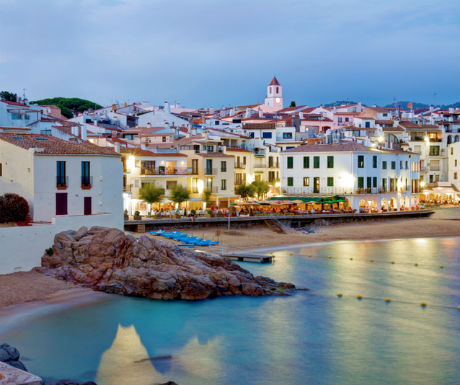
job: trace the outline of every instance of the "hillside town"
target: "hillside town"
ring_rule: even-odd
[[[145,102],[115,104],[100,109],[81,112],[67,120],[57,106],[32,104],[24,96],[16,101],[0,101],[0,193],[14,192],[26,198],[30,206],[32,222],[48,223],[58,216],[73,217],[77,225],[84,224],[85,216],[100,214],[104,224],[121,228],[124,219],[186,215],[250,215],[262,212],[278,213],[359,212],[368,213],[419,209],[425,203],[459,203],[460,110],[435,108],[417,109],[412,108],[367,106],[361,103],[343,104],[330,107],[286,104],[283,98],[283,87],[274,76],[267,86],[265,102],[217,109],[209,108],[192,109],[170,104],[155,106]],[[160,191],[150,201],[142,190]]]

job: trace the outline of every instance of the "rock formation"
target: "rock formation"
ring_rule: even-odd
[[[74,282],[100,291],[125,295],[146,297],[156,299],[166,299],[199,300],[218,296],[239,295],[259,296],[284,294],[286,290],[295,289],[294,285],[286,283],[278,283],[267,277],[256,276],[227,259],[179,247],[173,243],[152,238],[144,235],[137,239],[117,229],[100,227],[92,227],[89,231],[85,226],[76,231],[67,231],[59,233],[55,236],[52,252],[49,248],[42,258],[42,266],[36,270],[60,279]]]
[[[27,370],[23,363],[19,360],[20,356],[20,354],[18,350],[14,347],[6,343],[4,343],[0,345],[0,362],[3,362],[18,369],[22,370],[27,371]]]

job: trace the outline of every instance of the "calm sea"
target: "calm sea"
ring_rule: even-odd
[[[103,302],[69,309],[36,319],[0,337],[21,350],[28,370],[46,378],[72,378],[80,380],[93,380],[103,385],[148,385],[172,380],[182,385],[251,384],[380,384],[460,384],[460,378],[460,278],[460,237],[396,240],[377,242],[340,242],[274,252],[277,261],[270,265],[244,263],[252,272],[295,283],[299,287],[310,288],[289,297],[263,298],[232,297],[195,302],[166,302],[114,296]],[[426,301],[425,309],[419,305]]]

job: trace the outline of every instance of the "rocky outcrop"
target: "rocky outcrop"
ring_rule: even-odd
[[[191,300],[199,300],[212,297],[235,295],[261,296],[268,295],[280,295],[296,287],[292,284],[276,282],[266,277],[256,276],[227,259],[179,247],[173,243],[152,238],[144,235],[137,239],[117,229],[98,227],[87,228],[83,227],[76,231],[66,231],[57,234],[54,239],[53,252],[47,251],[42,258],[42,265],[39,271],[63,280],[70,281],[101,291],[118,294],[170,300],[174,299]]]
[[[6,343],[4,343],[0,345],[0,362],[3,362],[15,368],[27,371],[27,370],[24,364],[19,360],[20,356],[20,354],[18,350],[14,347]]]

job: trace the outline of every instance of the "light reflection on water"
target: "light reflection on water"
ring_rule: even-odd
[[[196,302],[165,302],[118,297],[99,304],[78,307],[35,320],[21,329],[10,332],[1,338],[18,347],[28,359],[24,362],[30,370],[45,377],[95,380],[102,385],[121,384],[144,385],[172,380],[181,384],[460,384],[460,351],[459,270],[460,238],[435,238],[423,240],[414,239],[379,242],[343,242],[275,252],[276,261],[273,265],[243,264],[254,273],[268,275],[275,279],[294,282],[298,286],[312,289],[289,297],[263,298],[235,297]],[[420,308],[420,301],[428,302],[427,309]],[[360,302],[355,298],[358,293],[364,297]],[[388,297],[393,301],[387,304],[382,300]],[[342,299],[335,296],[339,292],[343,293]],[[148,357],[167,356],[152,360]]]

